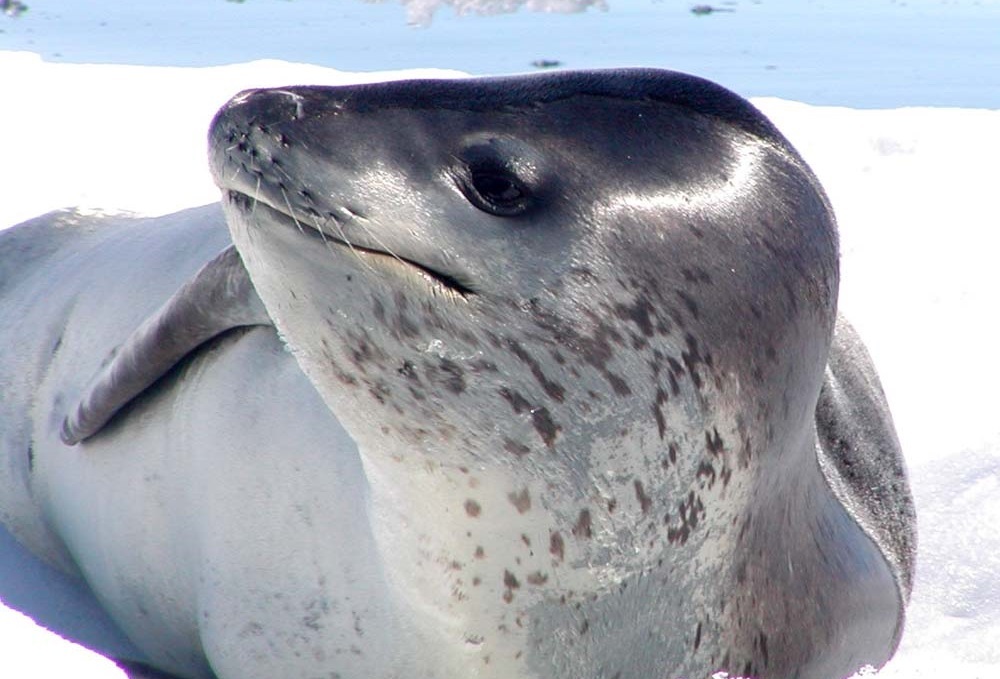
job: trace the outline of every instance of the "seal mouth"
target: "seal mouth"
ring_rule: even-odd
[[[474,289],[454,276],[430,267],[422,263],[388,250],[383,250],[351,241],[342,236],[334,235],[305,219],[297,217],[258,198],[254,198],[235,189],[228,189],[223,192],[228,203],[247,215],[252,215],[258,211],[265,211],[272,218],[295,229],[304,236],[317,239],[328,246],[333,245],[347,249],[356,256],[362,258],[375,258],[380,262],[390,262],[395,268],[406,267],[411,273],[415,273],[434,287],[462,298],[467,298],[476,294]]]

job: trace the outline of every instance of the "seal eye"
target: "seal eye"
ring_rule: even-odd
[[[482,169],[470,168],[470,181],[466,195],[476,207],[486,212],[499,216],[512,216],[524,212],[528,206],[530,195],[527,189],[519,179],[508,172],[491,168]]]
[[[457,155],[458,164],[453,175],[459,188],[469,202],[478,209],[495,216],[508,217],[520,215],[529,209],[535,200],[527,184],[533,177],[532,164],[519,154],[504,147],[512,144],[506,140],[491,139],[488,143],[472,145]]]

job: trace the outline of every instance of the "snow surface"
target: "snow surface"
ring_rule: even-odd
[[[813,106],[774,98],[753,99],[797,146],[825,185],[839,217],[843,252],[841,306],[865,338],[881,374],[910,470],[921,525],[917,583],[901,650],[879,677],[983,679],[1000,675],[1000,422],[996,384],[1000,384],[996,320],[1000,282],[996,258],[1000,241],[1000,215],[996,203],[1000,164],[1000,110],[928,108],[873,110]],[[203,68],[52,63],[31,52],[0,52],[0,127],[0,229],[54,208],[76,205],[158,214],[217,199],[205,162],[205,130],[216,108],[242,88],[293,84],[331,84],[403,77],[449,75],[446,71],[340,72],[312,65],[267,61]],[[110,679],[124,676],[107,661],[52,636],[18,614],[0,607],[0,676],[21,679],[60,677]],[[984,81],[996,75],[984,69]]]

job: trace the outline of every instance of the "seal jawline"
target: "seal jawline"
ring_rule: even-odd
[[[416,271],[429,282],[463,298],[475,295],[477,291],[465,282],[452,275],[391,251],[379,249],[348,240],[342,235],[334,235],[322,229],[322,225],[315,225],[261,199],[252,197],[233,189],[227,189],[224,194],[228,204],[241,212],[248,221],[257,222],[254,216],[257,211],[263,210],[276,222],[293,227],[302,235],[322,241],[326,246],[335,245],[342,247],[361,257],[370,256],[384,260],[392,260],[397,264]]]

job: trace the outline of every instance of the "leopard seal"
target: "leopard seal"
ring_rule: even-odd
[[[0,311],[22,322],[0,329],[3,354],[0,377],[13,387],[3,406],[5,563],[28,563],[38,590],[20,608],[121,662],[134,677],[153,672],[191,679],[309,676],[370,677],[634,678],[707,676],[719,670],[759,677],[839,677],[890,658],[899,640],[912,581],[915,519],[901,454],[874,368],[856,333],[837,315],[838,249],[834,214],[816,178],[784,137],[744,99],[703,79],[667,71],[631,69],[492,78],[249,90],[219,111],[210,129],[210,162],[223,203],[146,221],[52,214],[1,235]],[[60,620],[46,583],[59,578],[74,595],[80,614]]]

